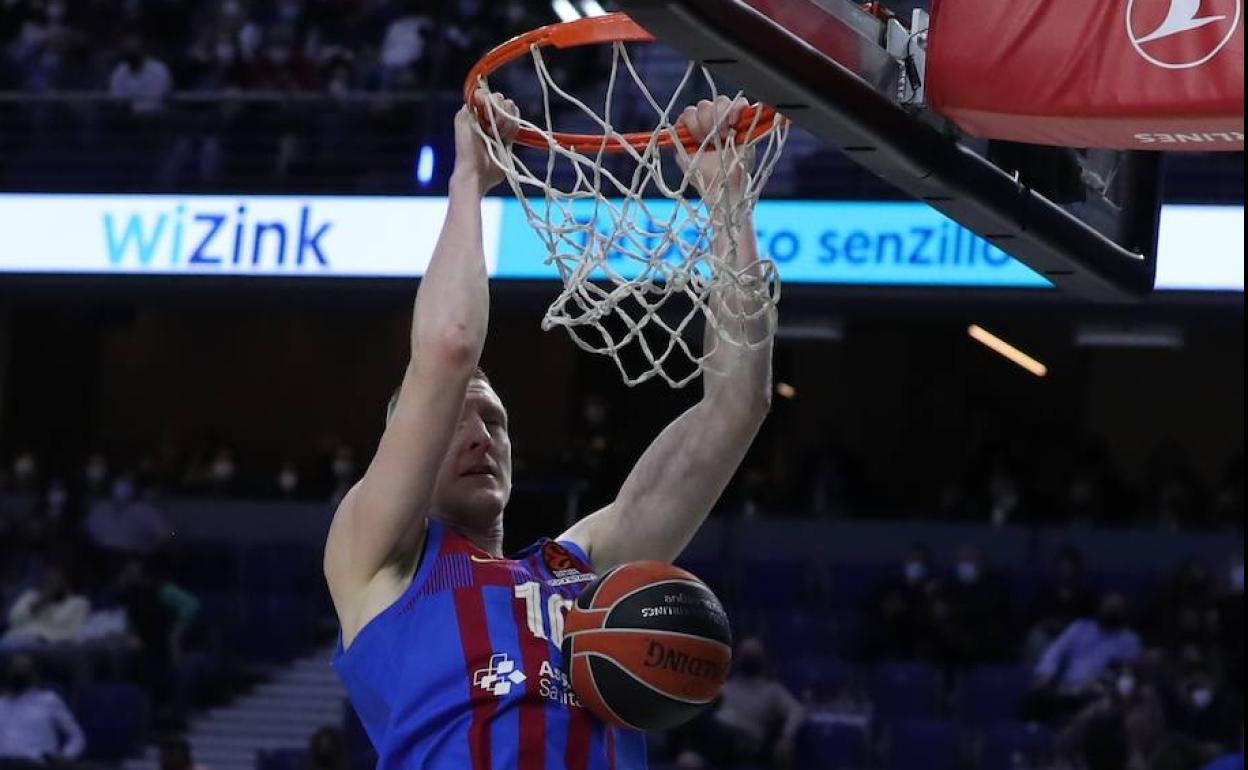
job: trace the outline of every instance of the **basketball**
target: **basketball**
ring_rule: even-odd
[[[731,657],[731,635],[726,613],[716,595],[692,573],[662,562],[642,561],[616,567],[586,587],[568,613],[562,647],[564,670],[570,672],[573,689],[593,714],[608,723],[641,730],[669,729],[693,718],[716,698],[728,674]]]

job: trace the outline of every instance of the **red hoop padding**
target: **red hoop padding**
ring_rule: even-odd
[[[607,15],[548,25],[518,36],[496,47],[481,58],[468,74],[464,86],[464,102],[476,112],[484,130],[491,131],[489,117],[478,110],[474,98],[477,89],[484,79],[502,66],[528,54],[534,46],[564,49],[597,44],[620,42],[654,42],[654,37],[624,13],[612,13]],[[654,132],[631,132],[609,139],[604,135],[551,132],[549,136],[530,128],[520,127],[515,138],[516,144],[539,149],[549,148],[552,142],[579,152],[596,152],[601,148],[608,152],[624,152],[627,144],[638,151],[648,147],[654,139]],[[752,142],[772,131],[782,118],[773,107],[756,103],[745,108],[734,127],[734,139],[739,144]],[[676,136],[688,151],[695,152],[700,146],[683,125],[676,130]],[[671,131],[662,131],[657,140],[658,147],[669,148],[674,144]]]

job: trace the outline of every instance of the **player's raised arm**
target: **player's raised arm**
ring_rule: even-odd
[[[599,571],[621,563],[644,559],[671,561],[684,549],[723,492],[748,449],[769,409],[771,386],[772,327],[766,314],[744,323],[740,319],[762,309],[739,293],[729,291],[715,294],[710,304],[716,319],[738,345],[719,340],[709,322],[703,343],[712,350],[703,375],[704,393],[701,401],[668,425],[644,453],[609,506],[576,523],[563,537],[582,545]],[[751,150],[726,141],[722,152],[707,152],[695,160],[680,152],[681,165],[693,164],[689,172],[711,209],[716,255],[723,260],[733,256],[744,280],[761,280],[752,209],[742,204]],[[681,119],[697,140],[735,123],[746,103],[721,98],[715,102],[704,101],[686,110]],[[730,174],[727,184],[720,184],[721,173]]]
[[[386,566],[409,561],[422,542],[429,507],[439,469],[460,418],[467,386],[478,364],[488,326],[488,282],[482,242],[481,199],[502,178],[474,131],[475,115],[465,107],[455,118],[456,162],[450,181],[448,213],[439,239],[417,293],[411,331],[411,352],[396,402],[372,462],[361,479],[342,500],[331,526],[324,556],[324,569],[344,630],[357,625],[361,593]],[[514,136],[515,124],[499,128]],[[515,114],[509,101],[504,106],[508,114]]]

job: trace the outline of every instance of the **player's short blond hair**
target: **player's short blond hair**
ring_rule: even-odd
[[[401,380],[399,384],[394,390],[387,404],[385,412],[385,424],[388,425],[391,419],[401,393],[402,385]],[[478,381],[487,385],[491,385],[490,381],[483,369],[477,366],[470,381]]]

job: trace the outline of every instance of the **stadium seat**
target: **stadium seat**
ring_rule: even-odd
[[[832,568],[830,594],[831,609],[846,611],[860,611],[870,596],[888,575],[889,567],[882,565],[840,565]]]
[[[83,730],[86,740],[86,759],[113,762],[120,761],[140,749],[146,737],[149,720],[149,704],[146,692],[138,685],[114,683],[89,685],[82,688],[75,699],[74,712]]]
[[[284,596],[248,596],[245,615],[249,633],[244,641],[242,649],[246,659],[253,662],[274,663],[286,663],[304,650],[314,633],[315,615],[313,599],[306,595],[288,595]]]
[[[804,768],[819,768],[823,770],[857,770],[866,766],[867,756],[867,736],[860,726],[822,719],[816,716],[809,719],[804,723],[799,733],[797,747],[797,766]]]
[[[875,667],[871,674],[870,695],[874,708],[874,717],[877,723],[889,723],[899,719],[935,716],[938,712],[943,693],[943,678],[941,672],[933,666],[919,662],[885,662]]]
[[[932,719],[902,719],[889,728],[886,770],[962,770],[961,744],[955,724],[951,721]]]
[[[245,551],[242,562],[242,588],[252,595],[261,594],[266,596],[300,594],[321,579],[320,549],[297,545],[266,545],[253,546]]]
[[[170,560],[173,580],[187,588],[197,592],[208,590],[223,592],[231,592],[237,589],[239,584],[240,568],[239,548],[234,545],[214,545],[201,543],[186,547],[180,551]]]
[[[984,732],[980,758],[979,770],[1015,770],[1021,767],[1045,767],[1053,750],[1054,738],[1052,732],[1042,725],[1011,721],[1003,721],[989,725]]]
[[[1134,573],[1114,572],[1101,572],[1090,575],[1090,583],[1100,592],[1117,592],[1122,594],[1131,606],[1136,607],[1155,593],[1158,587],[1159,578],[1157,574],[1145,572]]]
[[[174,692],[180,707],[186,709],[194,708],[204,704],[208,699],[213,685],[221,680],[220,662],[208,653],[195,652],[184,654],[174,670]]]
[[[242,654],[242,650],[250,636],[243,609],[244,602],[236,595],[222,592],[206,592],[199,595],[201,606],[199,620],[200,627],[206,631],[208,647],[227,659],[233,659]]]
[[[256,770],[301,770],[307,765],[308,753],[305,749],[274,749],[257,751],[256,764]]]
[[[853,686],[855,677],[854,669],[850,664],[840,658],[825,656],[784,659],[780,659],[777,655],[774,659],[781,662],[780,680],[800,698],[810,697],[817,701],[831,700]]]
[[[787,562],[752,562],[744,565],[744,576],[737,588],[737,599],[743,606],[775,609],[790,606],[799,599],[804,578],[804,567],[801,563]]]
[[[1016,612],[1021,613],[1029,612],[1037,598],[1046,586],[1051,583],[1052,579],[1049,571],[1032,567],[1022,567],[1007,573],[1010,587],[1011,602]]]
[[[860,660],[862,652],[860,640],[863,620],[860,612],[847,610],[827,613],[824,617],[826,651],[850,660]]]
[[[1003,665],[984,665],[973,668],[966,673],[957,698],[957,713],[962,725],[982,726],[996,721],[1014,719],[1018,714],[1021,703],[1032,681],[1032,674],[1027,667]]]
[[[789,661],[816,656],[827,650],[827,625],[823,618],[803,609],[783,609],[778,611],[765,613],[761,616],[761,635],[766,643],[769,658],[774,662]]]

